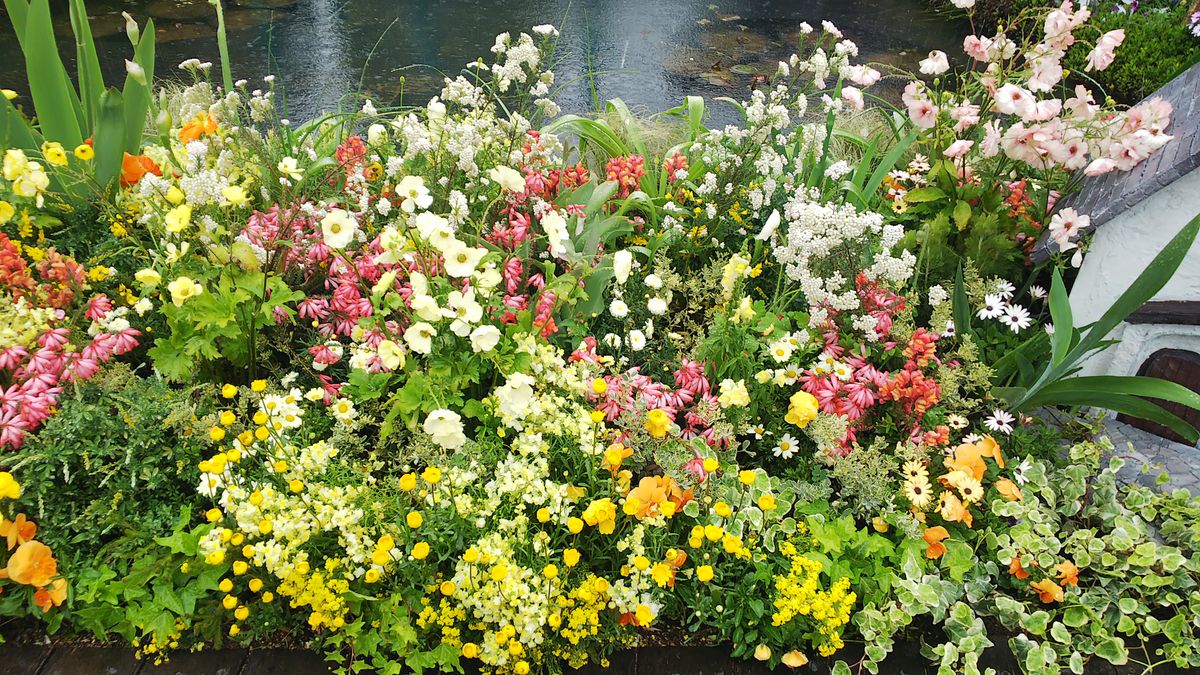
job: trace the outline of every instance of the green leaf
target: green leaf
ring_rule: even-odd
[[[82,142],[79,101],[58,53],[52,25],[48,0],[32,0],[26,20],[24,46],[27,73],[32,97],[43,136],[49,140],[61,142],[66,147],[73,148]]]
[[[970,220],[972,213],[971,205],[966,200],[958,200],[953,210],[953,219],[956,226],[960,231],[965,230]]]
[[[111,87],[100,96],[94,133],[95,161],[95,177],[100,186],[106,186],[120,173],[123,156],[123,138],[125,125],[123,109],[122,93]]]
[[[90,129],[95,126],[99,113],[100,99],[105,87],[86,9],[82,0],[70,0],[69,6],[71,26],[75,39],[79,92],[85,120],[84,129]]]
[[[152,98],[152,89],[154,81],[155,63],[155,25],[151,20],[147,22],[135,51],[134,60],[144,69],[146,82],[144,84],[135,79],[131,75],[126,77],[123,90],[125,99],[123,144],[124,150],[132,154],[138,154],[141,148],[144,128]]]
[[[1101,641],[1097,643],[1095,653],[1109,662],[1114,665],[1123,665],[1128,662],[1128,652],[1122,639],[1115,637],[1111,637],[1106,640]]]
[[[1049,303],[1055,332],[1051,338],[1051,366],[1056,366],[1062,362],[1070,348],[1074,332],[1073,316],[1068,295],[1059,269],[1055,267],[1049,299]]]
[[[30,150],[40,147],[41,143],[40,135],[31,127],[28,121],[6,97],[0,97],[0,146]]]
[[[971,334],[971,319],[972,313],[970,303],[966,291],[962,265],[960,264],[957,269],[954,285],[954,291],[952,301],[952,315],[956,334],[961,335]]]
[[[1200,438],[1200,432],[1183,420],[1153,402],[1138,397],[1147,397],[1167,400],[1200,410],[1200,395],[1178,384],[1161,379],[1139,376],[1082,376],[1062,380],[1046,385],[1035,395],[1026,398],[1024,405],[1034,407],[1045,405],[1074,406],[1091,406],[1103,408],[1157,422],[1169,427],[1194,444]]]
[[[946,193],[940,189],[936,187],[929,186],[912,190],[905,194],[904,201],[912,204],[936,201],[946,198]]]

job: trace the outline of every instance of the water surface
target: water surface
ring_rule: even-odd
[[[860,60],[915,67],[915,62],[931,49],[957,52],[966,27],[934,13],[926,0],[790,0],[712,2],[703,0],[445,0],[434,2],[403,0],[249,0],[227,3],[226,12],[235,77],[255,81],[273,72],[286,87],[289,116],[299,120],[336,107],[359,85],[380,103],[423,103],[441,87],[442,73],[456,74],[478,56],[488,57],[496,33],[527,31],[536,24],[553,23],[562,31],[555,70],[561,90],[557,99],[566,113],[592,111],[595,99],[622,97],[636,109],[660,110],[677,104],[687,94],[746,97],[754,72],[772,73],[778,60],[794,51],[800,24],[831,20],[860,47]],[[153,16],[158,28],[158,76],[173,76],[177,64],[190,57],[217,62],[213,10],[205,0],[157,0],[128,2],[94,0],[87,4],[108,78],[116,82],[130,53],[120,13],[127,10],[140,21]],[[26,91],[23,63],[6,16],[0,22],[0,85]],[[64,0],[52,1],[61,45],[69,47],[70,29]],[[415,63],[424,67],[400,69]]]

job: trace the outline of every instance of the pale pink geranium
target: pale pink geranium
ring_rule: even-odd
[[[1072,132],[1070,136],[1058,141],[1051,141],[1048,145],[1051,158],[1058,164],[1069,170],[1077,170],[1087,166],[1088,145],[1079,132]]]
[[[1112,159],[1106,158],[1099,158],[1090,162],[1084,170],[1085,176],[1093,177],[1103,175],[1110,172],[1116,168],[1116,164]]]
[[[930,75],[938,75],[944,73],[949,70],[949,62],[946,54],[939,50],[934,50],[928,53],[928,57],[920,62],[920,72]]]
[[[928,129],[933,127],[936,121],[938,110],[927,97],[927,93],[923,84],[916,81],[912,81],[906,86],[901,99],[905,103],[910,119],[918,129]]]
[[[873,85],[881,79],[881,73],[877,70],[864,65],[854,65],[848,67],[846,71],[846,77],[859,86],[866,87]]]
[[[980,149],[984,157],[994,157],[999,153],[1001,136],[999,120],[991,120],[983,125],[985,136],[980,145]]]
[[[1046,52],[1026,54],[1026,58],[1032,69],[1031,75],[1027,82],[1029,89],[1035,92],[1049,92],[1062,78],[1064,71],[1061,64],[1061,52]]]
[[[1032,112],[1024,120],[1042,122],[1051,120],[1057,117],[1061,113],[1062,107],[1062,102],[1058,99],[1046,99],[1037,101]]]
[[[962,139],[957,139],[942,153],[948,158],[959,158],[964,156],[974,145],[974,141]]]
[[[851,106],[854,110],[862,110],[864,107],[864,98],[862,92],[858,88],[851,86],[844,86],[841,91],[841,95]]]
[[[1098,110],[1092,92],[1083,85],[1077,85],[1075,88],[1075,96],[1067,100],[1064,105],[1064,109],[1074,118],[1081,121],[1092,119]]]
[[[1044,126],[1034,125],[1027,127],[1022,123],[1016,123],[1005,132],[1000,143],[1006,155],[1012,159],[1021,161],[1035,168],[1046,168],[1053,162],[1049,158],[1048,144],[1056,140],[1052,131]]]
[[[1025,119],[1036,111],[1036,100],[1030,91],[1009,82],[999,88],[994,97],[996,110],[1005,114],[1015,114]]]
[[[1088,54],[1085,69],[1087,71],[1097,70],[1101,71],[1107,68],[1115,60],[1115,49],[1122,44],[1125,37],[1124,29],[1117,29],[1106,33],[1100,37],[1094,49]]]
[[[1051,238],[1058,244],[1060,251],[1066,251],[1075,247],[1070,241],[1082,230],[1087,228],[1090,224],[1090,217],[1078,213],[1072,208],[1064,208],[1052,216],[1048,229]]]

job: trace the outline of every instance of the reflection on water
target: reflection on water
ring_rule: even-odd
[[[655,111],[677,104],[684,94],[745,96],[754,73],[772,73],[776,62],[793,51],[801,21],[831,20],[860,47],[860,60],[910,66],[934,47],[953,53],[966,29],[932,13],[926,0],[784,0],[711,2],[707,0],[440,0],[246,0],[227,3],[226,16],[235,75],[253,80],[275,72],[287,88],[288,115],[299,120],[333,108],[361,82],[365,92],[382,103],[397,103],[402,91],[405,103],[422,103],[440,88],[442,73],[456,74],[467,62],[489,54],[496,32],[529,30],[534,24],[553,23],[562,31],[555,69],[561,90],[557,100],[567,113],[593,109],[592,85],[600,100],[619,96],[634,106]],[[176,64],[190,57],[217,61],[212,9],[206,0],[157,0],[130,2],[92,0],[88,5],[107,76],[115,82],[130,51],[119,12],[128,11],[140,21],[152,16],[158,25],[158,76],[170,76]],[[7,17],[0,21],[0,84],[24,90],[24,70]],[[64,1],[54,2],[60,39],[66,48],[70,29]]]

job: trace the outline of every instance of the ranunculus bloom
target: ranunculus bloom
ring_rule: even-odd
[[[1068,560],[1056,565],[1055,569],[1058,573],[1058,580],[1065,586],[1078,586],[1078,577],[1080,570],[1072,561]]]
[[[40,588],[35,592],[34,599],[35,604],[44,612],[49,612],[52,607],[60,606],[66,600],[68,584],[65,579],[59,578],[52,581],[48,587]]]
[[[1020,556],[1015,556],[1010,560],[1009,569],[1009,573],[1019,580],[1023,580],[1029,578],[1030,574],[1029,572],[1025,570],[1020,561]]]
[[[1049,579],[1031,583],[1031,587],[1038,593],[1040,600],[1044,603],[1048,604],[1056,602],[1060,602],[1065,598],[1063,589],[1053,581]]]
[[[803,429],[816,418],[819,408],[819,403],[816,397],[804,391],[797,391],[789,398],[789,407],[784,420]]]

